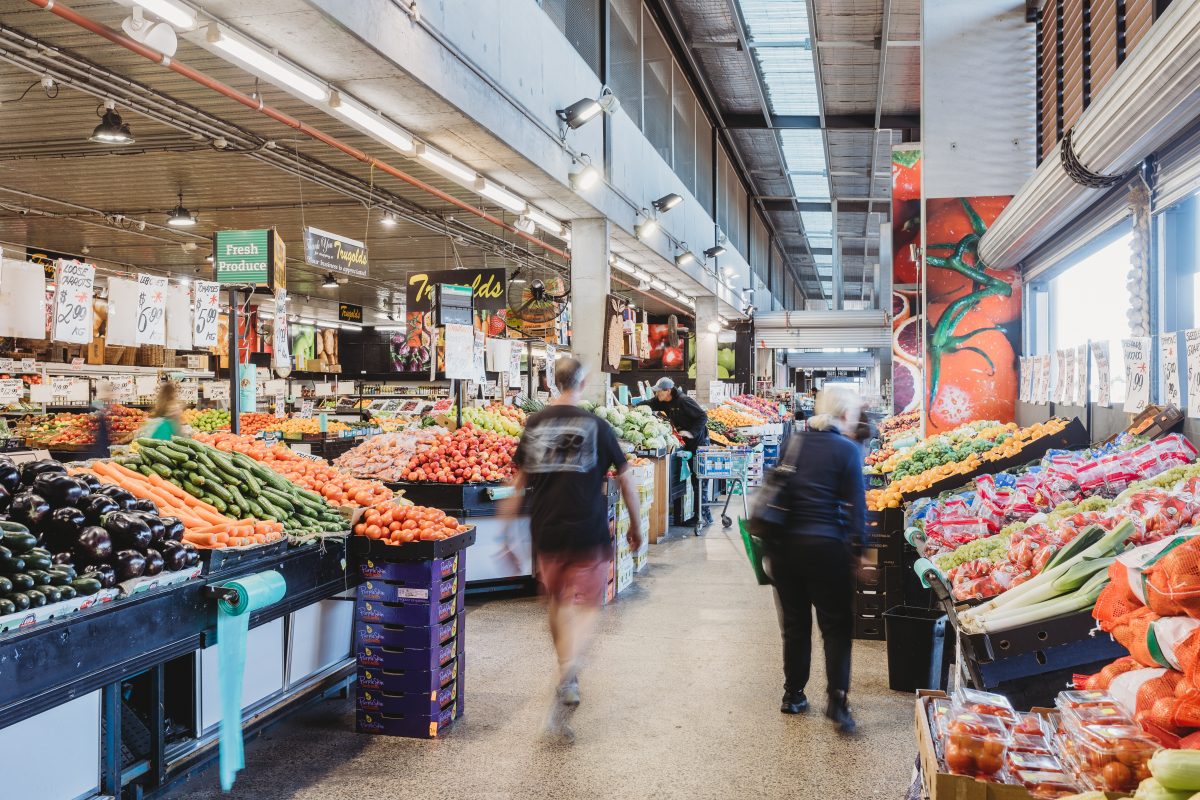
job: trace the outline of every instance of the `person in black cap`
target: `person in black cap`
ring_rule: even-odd
[[[684,440],[683,448],[694,456],[690,464],[693,493],[698,507],[700,507],[700,493],[695,458],[695,454],[698,448],[709,443],[707,424],[708,416],[704,409],[692,398],[683,393],[669,377],[662,377],[653,387],[654,398],[644,402],[656,413],[661,412],[665,415]],[[703,508],[703,521],[707,526],[711,521],[711,513],[707,508]],[[696,523],[694,517],[682,524],[689,525]]]

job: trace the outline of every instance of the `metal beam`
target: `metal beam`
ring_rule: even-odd
[[[732,129],[821,129],[821,118],[817,115],[771,115],[767,117],[760,113],[724,115],[722,122],[725,128]],[[876,117],[870,114],[850,114],[848,115],[825,115],[825,128],[833,130],[876,130]],[[878,128],[887,129],[916,129],[920,127],[920,119],[918,115],[880,115]]]

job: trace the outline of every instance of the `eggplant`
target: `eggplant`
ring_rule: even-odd
[[[145,572],[147,559],[139,550],[126,549],[115,553],[113,564],[117,580],[121,582],[142,576]]]
[[[33,491],[45,498],[52,508],[61,508],[67,506],[75,506],[82,500],[86,493],[84,485],[77,479],[68,475],[55,473],[41,473],[35,479],[32,486]]]
[[[44,498],[30,491],[24,491],[13,497],[9,508],[9,515],[11,520],[24,525],[34,531],[38,531],[50,514],[50,505]]]
[[[21,477],[18,469],[10,459],[0,459],[0,486],[2,486],[11,494],[16,493],[21,485]]]
[[[186,549],[186,559],[185,566],[190,567],[194,566],[200,562],[200,555],[194,546],[186,542],[183,544]]]
[[[50,459],[39,460],[22,463],[18,468],[21,481],[25,486],[31,486],[38,475],[45,473],[58,473],[65,474],[66,472],[64,465],[57,461]]]
[[[181,570],[186,567],[187,555],[187,549],[179,542],[172,540],[166,540],[161,545],[161,554],[164,561],[164,570],[170,572]]]
[[[136,499],[132,509],[128,510],[158,515],[158,507],[152,500],[146,499]]]
[[[177,517],[161,517],[160,519],[165,528],[165,534],[164,541],[182,542],[185,529],[183,524]]]
[[[106,485],[101,487],[99,493],[103,494],[113,499],[121,509],[127,511],[132,510],[138,500],[132,494],[116,485]]]
[[[161,552],[153,548],[148,548],[145,552],[145,562],[144,575],[150,576],[157,575],[163,571],[165,563],[164,557]]]
[[[93,493],[81,501],[79,508],[83,511],[89,525],[100,525],[107,514],[121,510],[121,506],[110,496],[100,493]]]
[[[136,549],[143,552],[151,543],[152,535],[149,525],[135,513],[126,511],[118,511],[107,515],[104,520],[103,526],[109,533],[112,538],[115,549],[120,550]]]
[[[74,564],[74,557],[72,553],[68,551],[57,553],[52,556],[52,561],[54,565],[70,564]]]
[[[90,567],[79,576],[96,580],[100,583],[102,588],[112,588],[116,585],[117,581],[115,570],[111,564],[99,564]]]
[[[87,473],[77,476],[77,479],[83,482],[87,489],[88,494],[93,493],[101,487],[101,483],[96,476]]]
[[[156,544],[165,540],[166,536],[166,528],[161,519],[156,513],[150,513],[142,511],[133,511],[128,512],[136,516],[146,523],[151,532],[151,544]]]
[[[98,565],[110,561],[114,552],[113,542],[107,530],[98,526],[87,526],[81,531],[72,549],[72,562],[81,565]]]
[[[87,524],[86,519],[82,511],[71,506],[66,506],[53,510],[44,522],[41,530],[50,549],[55,552],[63,551],[73,547],[83,529]]]

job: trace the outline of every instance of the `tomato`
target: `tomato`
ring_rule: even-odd
[[[1134,776],[1132,771],[1125,765],[1114,760],[1105,765],[1101,771],[1101,777],[1106,791],[1119,791],[1130,785]]]
[[[364,533],[369,538],[376,539],[381,538],[382,534],[381,530],[378,525],[371,524],[366,527]]]
[[[979,773],[990,776],[1000,771],[1002,767],[1002,757],[999,755],[989,755],[980,753],[975,760],[976,769]]]
[[[901,200],[919,199],[921,191],[921,169],[922,165],[921,150],[917,148],[892,150],[892,197]]]
[[[941,353],[939,383],[936,397],[932,397],[928,405],[930,432],[949,431],[967,422],[978,420],[996,420],[1007,422],[1014,419],[1017,388],[1016,356],[1004,330],[983,330],[994,327],[993,323],[977,311],[970,311],[964,315],[951,333],[960,336],[978,330],[983,331],[962,342],[959,350]],[[934,305],[929,308],[931,324],[935,327],[945,311],[946,306]],[[927,394],[931,388],[933,355],[931,351],[926,370]],[[974,347],[990,356],[992,366],[978,351],[966,349]]]
[[[967,751],[952,741],[947,744],[945,751],[945,760],[948,768],[952,773],[959,774],[973,774],[975,770],[975,760],[971,753]]]
[[[913,257],[913,245],[920,246],[920,199],[893,202],[893,224],[892,229],[893,245],[893,284],[915,284],[919,282],[919,267]]]

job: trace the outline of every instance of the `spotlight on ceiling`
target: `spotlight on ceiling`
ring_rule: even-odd
[[[716,245],[705,250],[704,254],[706,258],[716,258],[724,255],[727,251],[725,247],[721,245]]]
[[[103,114],[98,108],[98,113],[101,117],[101,121],[94,129],[88,141],[105,144],[129,144],[135,141],[128,124],[123,121],[121,116],[115,109],[115,103],[109,99],[103,107]]]
[[[666,212],[678,205],[683,200],[682,196],[676,193],[670,193],[653,201],[654,208],[660,212]]]
[[[659,225],[656,219],[646,216],[643,220],[635,224],[635,231],[638,238],[642,240],[658,231]]]
[[[690,250],[686,250],[675,257],[675,262],[677,266],[682,267],[694,262],[696,257]]]
[[[569,129],[577,129],[596,117],[602,112],[612,114],[619,108],[620,103],[616,96],[606,88],[599,99],[584,98],[564,108],[556,110],[556,115]]]
[[[574,161],[569,173],[569,178],[573,188],[578,191],[583,191],[588,189],[595,185],[600,179],[600,174],[598,170],[589,163],[581,161]]]
[[[399,221],[397,217],[393,212],[385,211],[381,219],[381,224],[386,227],[395,227]]]
[[[517,230],[529,235],[535,234],[536,230],[536,226],[534,222],[530,217],[521,214],[513,225]]]
[[[196,224],[196,217],[183,205],[182,196],[182,192],[180,192],[178,205],[168,213],[167,224],[176,227],[190,227]]]
[[[338,283],[337,279],[333,273],[329,271],[326,275],[321,286],[321,288],[329,289],[338,287]]]
[[[133,13],[122,21],[122,30],[132,39],[140,43],[157,50],[166,57],[171,57],[175,55],[178,45],[178,38],[175,30],[169,22],[164,21],[160,22],[146,19],[141,5],[134,5]],[[194,13],[191,19],[194,25]]]

